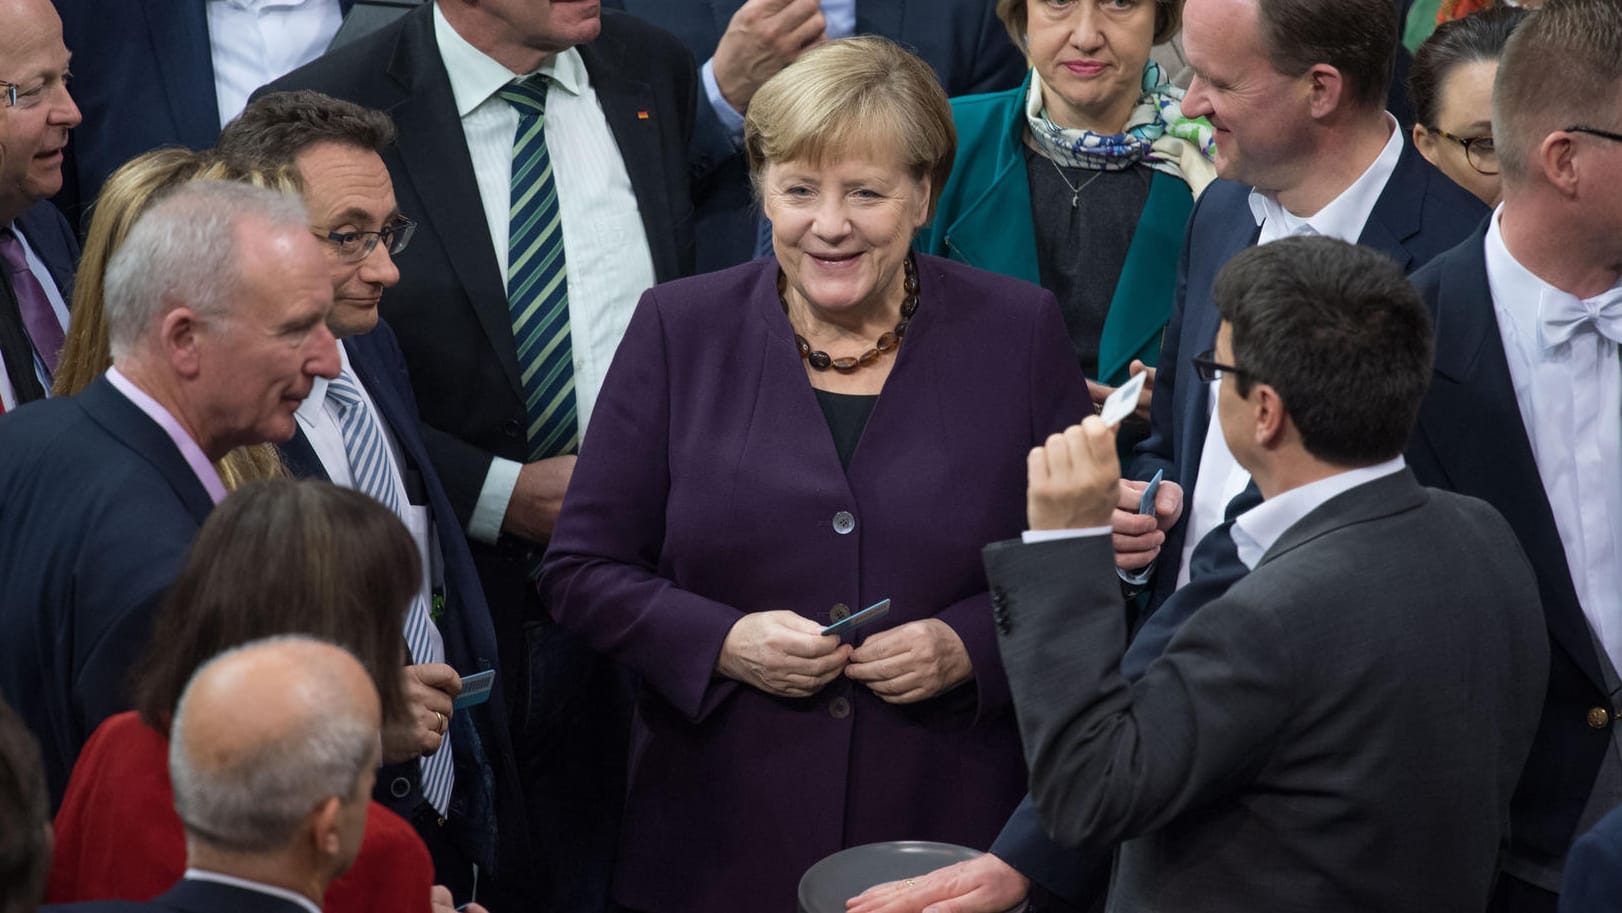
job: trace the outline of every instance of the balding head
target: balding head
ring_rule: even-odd
[[[0,223],[8,223],[34,203],[53,195],[61,188],[63,155],[70,129],[80,123],[80,114],[66,88],[69,55],[63,41],[61,21],[50,0],[0,0],[0,80],[17,85],[18,101],[0,120],[0,145],[5,149],[0,165]]]
[[[225,653],[199,668],[182,696],[171,730],[170,769],[177,809],[192,848],[239,858],[285,856],[307,861],[317,858],[334,876],[346,868],[358,849],[367,801],[380,753],[380,707],[374,688],[362,665],[341,648],[301,636],[258,641]]]

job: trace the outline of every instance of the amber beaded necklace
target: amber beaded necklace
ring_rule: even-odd
[[[815,370],[824,371],[831,368],[841,373],[850,373],[860,368],[874,364],[883,354],[893,351],[898,347],[919,304],[919,286],[913,257],[909,254],[904,261],[904,298],[900,311],[900,318],[893,330],[883,333],[872,347],[858,356],[831,357],[825,351],[813,350],[805,338],[796,332],[794,336],[800,356]],[[779,282],[779,298],[785,314],[788,315],[788,305]]]

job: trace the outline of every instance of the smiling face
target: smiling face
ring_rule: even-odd
[[[930,179],[916,177],[893,155],[869,152],[844,156],[840,161],[816,164],[800,161],[769,164],[762,181],[763,207],[772,224],[774,252],[788,284],[786,296],[823,314],[876,315],[901,300],[902,266],[916,232],[928,218]]]
[[[1290,77],[1276,71],[1263,47],[1258,0],[1188,0],[1184,12],[1184,52],[1195,74],[1181,107],[1186,117],[1207,117],[1214,128],[1215,152],[1214,163],[1219,176],[1274,192],[1293,186],[1311,166],[1300,141],[1311,121],[1310,86],[1304,77]]]
[[[62,163],[69,130],[81,121],[80,113],[66,88],[70,55],[63,42],[61,22],[49,0],[0,0],[0,80],[17,84],[17,103],[0,122],[0,145],[6,150],[0,164],[0,222],[11,220],[34,203],[58,193],[62,184]]]
[[[1437,95],[1437,124],[1431,125],[1442,131],[1465,140],[1492,136],[1491,111],[1492,89],[1498,66],[1497,60],[1479,60],[1454,66],[1442,79]],[[1502,195],[1499,175],[1483,175],[1470,164],[1463,146],[1458,142],[1433,132],[1425,125],[1416,125],[1414,130],[1415,146],[1422,155],[1451,179],[1490,206],[1496,206]]]
[[[389,174],[379,155],[368,149],[324,141],[305,148],[294,159],[304,185],[303,197],[316,235],[323,238],[330,232],[342,233],[375,231],[400,218]],[[386,246],[380,243],[362,261],[346,261],[340,256],[336,244],[323,240],[321,245],[332,281],[334,304],[327,323],[333,335],[342,338],[368,332],[376,326],[381,293],[399,281],[399,273]]]
[[[1121,132],[1141,94],[1142,73],[1152,48],[1157,6],[1152,0],[1027,0],[1027,44],[1034,67],[1040,75],[1046,92],[1044,100],[1048,117],[1062,126],[1110,134]]]

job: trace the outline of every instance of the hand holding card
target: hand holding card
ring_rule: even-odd
[[[1106,425],[1116,426],[1133,413],[1136,408],[1138,400],[1147,380],[1147,371],[1134,376],[1118,388],[1105,401],[1100,410],[1100,417]]]

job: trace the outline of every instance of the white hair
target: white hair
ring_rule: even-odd
[[[103,303],[113,357],[127,355],[159,316],[180,305],[206,315],[227,313],[239,287],[242,237],[237,228],[247,221],[266,228],[307,230],[308,216],[301,200],[293,195],[228,181],[202,180],[185,182],[165,194],[139,217],[106,266]]]

